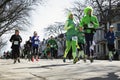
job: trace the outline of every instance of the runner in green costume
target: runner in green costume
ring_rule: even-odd
[[[99,24],[97,17],[92,14],[93,12],[93,8],[91,7],[86,7],[84,10],[85,16],[81,19],[80,23],[79,27],[80,25],[80,29],[81,31],[83,27],[85,34],[86,48],[86,54],[90,57],[90,61],[93,62],[93,51],[94,50],[90,51],[90,46],[91,46],[93,42],[93,38],[94,34],[95,33],[97,28],[98,28]]]
[[[79,59],[75,56],[77,56],[76,53],[76,49],[77,37],[77,33],[73,19],[73,14],[71,13],[70,12],[68,16],[68,20],[67,20],[64,28],[67,32],[66,33],[66,50],[65,50],[63,62],[66,62],[66,57],[72,45],[72,55],[74,60],[73,61],[74,65],[78,60]]]

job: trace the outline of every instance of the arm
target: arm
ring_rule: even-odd
[[[64,30],[68,30],[68,21],[66,21],[64,28]]]
[[[85,25],[86,28],[87,26],[88,25],[84,23],[84,17],[83,17],[80,22],[79,25],[80,29],[78,30],[82,31]]]
[[[99,23],[97,17],[95,17],[95,21],[93,23],[96,29],[97,28],[99,27]]]
[[[22,40],[21,36],[19,36],[20,38],[20,42],[21,44]]]
[[[13,40],[13,35],[12,35],[9,41],[12,42]]]
[[[34,41],[34,37],[32,37],[31,40],[32,44]]]
[[[109,32],[105,33],[105,39],[108,39],[108,33]]]
[[[69,21],[67,20],[65,24],[64,28],[66,31],[70,29],[72,27],[70,26],[69,25]]]
[[[83,20],[84,22],[83,18],[82,18],[79,24],[79,27],[82,28],[83,28],[84,23]]]

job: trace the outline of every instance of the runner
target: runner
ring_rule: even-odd
[[[52,35],[50,39],[48,42],[48,43],[50,46],[51,58],[57,58],[57,53],[58,55],[57,51],[58,47],[57,43],[53,37]]]
[[[93,62],[93,57],[94,53],[93,55],[93,51],[94,50],[90,51],[90,46],[91,46],[93,41],[93,37],[96,31],[96,28],[98,28],[99,24],[97,17],[92,14],[93,12],[93,8],[91,7],[86,7],[84,10],[85,15],[84,16],[81,20],[80,23],[79,27],[80,25],[80,29],[81,31],[83,27],[85,34],[86,48],[86,53],[90,59],[91,62]]]
[[[77,48],[78,52],[78,58],[80,61],[80,58],[84,59],[84,62],[86,62],[86,57],[84,53],[85,53],[85,36],[83,30],[79,30],[78,28],[77,32],[78,32],[77,36],[78,34],[78,46],[80,47]]]
[[[75,26],[73,19],[73,14],[71,13],[69,13],[68,17],[68,21],[67,19],[64,29],[68,32],[66,32],[66,48],[63,59],[63,62],[66,62],[66,57],[72,45],[72,55],[74,60],[73,61],[74,65],[78,60],[76,53],[76,48],[77,38],[77,34]]]
[[[20,35],[19,34],[19,30],[15,30],[15,34],[11,36],[10,41],[11,43],[12,41],[12,45],[11,49],[12,47],[12,52],[14,61],[14,65],[18,59],[19,64],[20,62],[20,44],[22,41],[22,39]]]
[[[109,30],[106,34],[105,38],[107,39],[107,45],[109,52],[108,57],[109,55],[109,60],[112,61],[115,49],[114,44],[115,39],[114,30],[113,32],[114,27],[115,26],[111,25]]]
[[[33,48],[32,55],[32,62],[34,62],[34,59],[35,57],[37,62],[38,60],[38,50],[40,42],[39,37],[37,34],[36,30],[34,33],[34,35],[31,40],[32,42],[32,50]]]
[[[29,62],[31,59],[31,42],[27,41],[26,42],[24,46],[24,56],[26,60],[27,58]]]

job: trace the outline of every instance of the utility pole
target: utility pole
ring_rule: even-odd
[[[109,11],[108,16],[109,14],[108,18],[109,26],[111,25],[111,18],[112,20],[111,16],[112,18],[111,9],[112,9],[111,0],[109,0]]]

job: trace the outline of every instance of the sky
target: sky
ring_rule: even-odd
[[[29,36],[33,36],[33,32],[36,31],[37,31],[38,35],[40,36],[40,40],[43,40],[41,39],[46,38],[45,34],[44,33],[44,28],[47,27],[49,26],[47,25],[53,24],[55,22],[65,22],[67,18],[67,15],[65,13],[65,8],[73,7],[72,6],[73,2],[77,0],[46,0],[46,1],[43,5],[39,5],[34,7],[36,9],[33,11],[31,11],[30,16],[30,20],[32,25],[31,26],[26,32],[20,32],[20,34],[23,39],[22,45],[23,44],[24,44],[27,39],[28,41],[29,37]],[[8,41],[7,44],[8,44],[2,51],[6,50],[4,51],[10,50],[11,43]],[[10,35],[6,35],[7,38],[9,39],[11,35],[10,33]],[[81,1],[83,0],[78,0]]]

